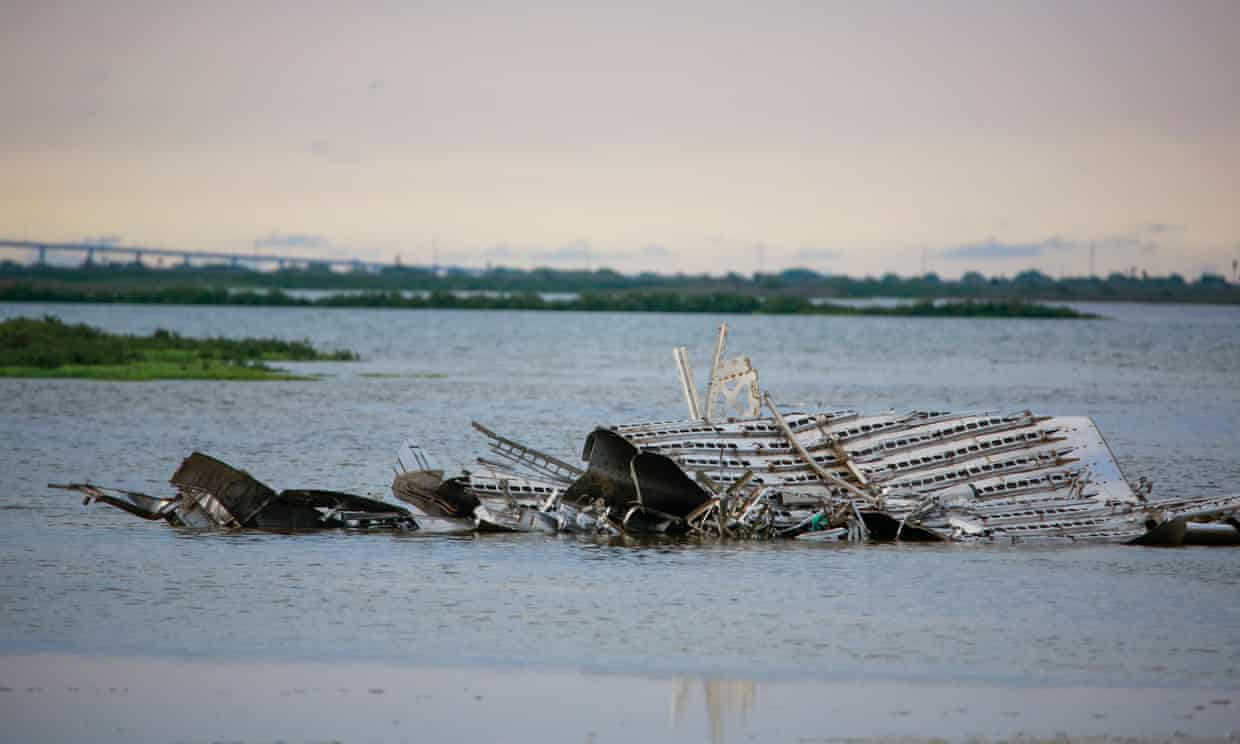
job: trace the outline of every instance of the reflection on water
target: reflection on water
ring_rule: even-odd
[[[1207,744],[1193,737],[1216,736],[1209,744],[1233,744],[1240,696],[1235,689],[964,686],[932,683],[773,681],[757,684],[740,679],[667,678],[551,670],[422,667],[347,663],[198,662],[85,656],[43,655],[0,657],[0,716],[6,740],[43,744],[53,742],[212,742],[331,741],[408,742],[435,741],[579,742],[896,741],[909,742],[1003,740],[1060,742],[1103,734],[1134,744],[1144,741]],[[666,716],[669,699],[673,701],[672,721]]]
[[[725,734],[726,722],[729,717],[736,717],[744,720],[757,701],[758,684],[751,680],[721,679],[700,679],[679,678],[675,680],[672,702],[672,714],[673,724],[678,724],[687,717],[693,690],[700,689],[707,716],[712,744],[723,744],[726,740]]]

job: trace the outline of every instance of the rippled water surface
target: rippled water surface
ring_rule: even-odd
[[[180,458],[197,448],[248,470],[276,488],[308,486],[386,495],[397,445],[412,434],[442,466],[455,470],[483,451],[470,420],[573,459],[593,425],[683,415],[669,349],[686,343],[703,373],[718,318],[695,316],[319,309],[0,305],[0,317],[49,313],[127,333],[167,328],[191,335],[273,335],[357,350],[364,362],[289,366],[328,374],[322,381],[257,383],[0,380],[0,651],[328,661],[350,659],[450,665],[475,664],[776,678],[952,680],[1007,684],[1236,686],[1240,676],[1240,550],[1079,547],[736,545],[627,545],[536,536],[454,539],[388,534],[197,534],[81,503],[45,483],[80,479],[160,493]],[[1094,416],[1130,477],[1150,476],[1159,495],[1240,492],[1240,308],[1119,305],[1090,307],[1111,317],[1104,321],[731,317],[733,350],[751,355],[777,401],[811,407],[1033,411]]]

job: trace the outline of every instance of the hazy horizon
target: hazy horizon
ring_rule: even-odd
[[[422,3],[38,3],[21,0],[0,5],[0,163],[0,237],[64,242],[103,238],[129,245],[427,263],[722,274],[801,267],[837,275],[1013,273],[1032,268],[1053,276],[1088,274],[1091,250],[1097,276],[1136,268],[1194,278],[1207,271],[1230,277],[1240,246],[1240,89],[1239,4],[1232,2],[946,3],[929,10],[920,4],[776,3]]]

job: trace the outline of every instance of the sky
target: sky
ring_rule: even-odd
[[[1031,268],[1062,276],[1117,271],[1232,274],[1240,237],[1240,2],[1054,2],[672,2],[313,2],[76,2],[0,0],[0,238],[54,241],[98,240],[133,245],[427,263],[743,274],[794,267],[845,274],[1011,274]]]

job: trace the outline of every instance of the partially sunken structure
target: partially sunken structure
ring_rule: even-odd
[[[409,495],[409,483],[429,477],[425,469],[398,474],[393,492],[434,516],[474,520],[479,527],[634,534],[675,533],[739,537],[793,537],[822,540],[845,539],[990,541],[1014,543],[1051,540],[1163,544],[1240,540],[1240,495],[1155,499],[1149,481],[1131,482],[1124,476],[1100,431],[1089,417],[1042,417],[1032,412],[956,414],[942,411],[866,414],[851,410],[785,411],[758,385],[758,373],[746,356],[726,357],[727,327],[719,332],[705,394],[696,388],[685,348],[673,352],[689,415],[683,419],[603,426],[588,435],[582,453],[584,470],[474,425],[489,439],[494,458],[479,458],[480,471],[444,482],[439,493],[453,508],[441,509]]]
[[[60,485],[142,517],[186,527],[282,529],[383,527],[431,532],[513,531],[634,536],[662,535],[746,539],[957,541],[1003,542],[1078,541],[1168,545],[1240,543],[1240,494],[1159,499],[1148,481],[1129,482],[1094,422],[1086,417],[1041,416],[1029,411],[958,414],[935,410],[869,414],[843,409],[813,412],[783,410],[759,385],[757,372],[747,356],[726,356],[727,326],[720,327],[705,392],[696,388],[685,348],[673,351],[688,418],[598,427],[586,437],[579,465],[525,446],[475,423],[491,450],[475,470],[451,477],[430,466],[417,444],[407,442],[399,454],[392,494],[415,510],[353,495],[317,490],[274,491],[245,473],[197,452],[185,460],[171,479],[178,495],[166,499],[84,483]]]

